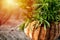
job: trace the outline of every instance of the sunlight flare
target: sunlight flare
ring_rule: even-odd
[[[6,0],[6,5],[14,6],[18,4],[13,0]]]
[[[13,9],[19,6],[18,4],[19,3],[15,1],[17,0],[3,0],[2,3],[2,7],[5,8],[9,9]]]

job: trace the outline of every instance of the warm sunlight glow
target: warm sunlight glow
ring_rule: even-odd
[[[2,4],[3,6],[2,5],[3,8],[12,9],[18,7],[18,3],[14,0],[3,0]]]
[[[2,0],[1,5],[2,3],[2,8],[5,9],[11,10],[12,9],[21,8],[25,8],[27,5],[27,1],[21,0]]]
[[[14,0],[6,0],[6,3],[10,5],[15,5],[15,4]]]

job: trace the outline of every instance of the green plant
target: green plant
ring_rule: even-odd
[[[59,22],[60,20],[60,10],[59,12],[60,8],[60,1],[58,0],[36,0],[36,3],[34,4],[35,8],[34,12],[36,13],[33,15],[33,19],[36,20],[37,20],[41,23],[39,24],[44,24],[44,28],[46,29],[46,27],[50,27],[50,23],[53,22]]]
[[[50,23],[53,22],[59,22],[60,20],[60,0],[35,0],[36,4],[35,2],[33,5],[35,9],[35,10],[32,11],[36,14],[33,14],[31,19],[29,20],[34,20],[39,21],[40,26],[41,25],[44,24],[44,28],[46,29],[46,27],[50,27]]]

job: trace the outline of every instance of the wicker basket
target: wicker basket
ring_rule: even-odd
[[[25,31],[26,35],[32,38],[32,40],[56,40],[56,38],[60,36],[60,23],[59,23],[56,25],[55,23],[51,23],[51,25],[49,29],[48,27],[45,31],[43,24],[42,26],[37,28],[37,29],[33,26],[35,22],[30,23],[27,27],[26,29],[25,27]],[[32,28],[32,32],[31,29],[30,28]]]

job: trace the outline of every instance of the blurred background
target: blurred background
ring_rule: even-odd
[[[15,27],[21,24],[23,21],[24,20],[29,17],[30,18],[32,14],[31,11],[32,13],[32,7],[33,1],[31,0],[0,0],[0,29],[3,29],[1,28],[5,29],[7,27],[12,28],[10,27]]]

